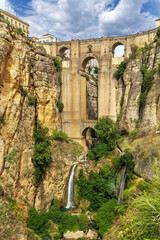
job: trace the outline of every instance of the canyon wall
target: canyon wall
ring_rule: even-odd
[[[71,166],[76,161],[81,152],[77,154],[72,151],[68,158],[62,154],[58,154],[58,149],[55,153],[54,147],[51,147],[52,155],[52,160],[42,181],[39,185],[35,184],[34,167],[31,160],[34,149],[33,130],[37,119],[41,124],[49,129],[49,135],[54,129],[61,130],[61,118],[57,107],[57,103],[60,98],[60,83],[61,85],[60,73],[56,71],[52,57],[47,55],[43,47],[34,47],[30,41],[19,34],[7,24],[1,21],[0,24],[0,108],[0,184],[3,190],[1,194],[14,199],[30,206],[35,206],[40,210],[46,210],[51,204],[55,197],[61,201],[64,199],[64,194],[67,180]]]

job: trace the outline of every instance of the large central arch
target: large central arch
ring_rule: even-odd
[[[98,118],[98,73],[100,64],[99,63],[97,59],[99,58],[93,55],[91,55],[84,57],[81,63],[81,120],[97,120]],[[95,73],[95,69],[97,69],[97,73]]]

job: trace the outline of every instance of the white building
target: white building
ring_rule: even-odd
[[[60,40],[53,35],[48,33],[48,34],[43,35],[39,38],[36,39],[36,42],[44,43],[47,42],[60,42]]]

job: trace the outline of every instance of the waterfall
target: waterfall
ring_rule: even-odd
[[[75,172],[77,165],[76,163],[75,165],[73,165],[70,176],[68,186],[68,190],[67,205],[66,204],[65,208],[74,208],[76,207],[74,201],[74,178]]]
[[[123,172],[121,183],[120,188],[118,199],[119,204],[122,200],[123,202],[123,199],[121,197],[122,193],[125,188],[125,184],[127,175],[127,168],[125,165]]]

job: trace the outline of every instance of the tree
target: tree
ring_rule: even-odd
[[[119,137],[120,139],[120,133],[118,129],[117,124],[110,119],[111,118],[105,117],[101,117],[95,126],[96,133],[97,135],[97,139],[101,142],[107,144],[108,148],[108,150],[113,150],[116,145],[116,141]]]

